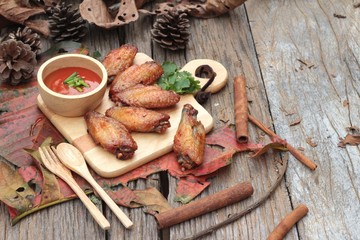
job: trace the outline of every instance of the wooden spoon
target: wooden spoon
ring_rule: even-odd
[[[90,173],[86,164],[84,157],[78,149],[72,145],[67,143],[61,143],[56,147],[55,151],[57,155],[60,159],[63,164],[67,167],[81,176],[86,180],[93,186],[95,190],[106,203],[115,214],[121,222],[126,228],[130,228],[133,224],[132,222],[124,213],[119,207],[107,194],[98,184],[94,179]]]

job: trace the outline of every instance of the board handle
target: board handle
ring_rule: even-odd
[[[225,67],[220,63],[214,60],[210,59],[196,59],[191,61],[184,65],[181,71],[187,71],[191,73],[194,77],[196,80],[200,81],[200,84],[202,88],[208,81],[210,77],[209,75],[209,78],[205,78],[197,77],[195,73],[198,68],[202,66],[206,66],[206,65],[212,68],[213,72],[215,72],[216,76],[213,82],[205,91],[206,92],[215,93],[219,91],[226,85],[228,78],[228,73]]]

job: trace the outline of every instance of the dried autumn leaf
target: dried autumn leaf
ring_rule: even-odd
[[[96,25],[107,29],[124,25],[137,20],[139,16],[138,13],[135,1],[133,0],[120,0],[119,5],[118,12],[117,10],[116,16],[112,16],[108,10],[108,6],[107,6],[105,1],[99,0],[84,0],[79,6],[79,10],[81,15],[83,19],[87,20],[88,22],[96,24]]]
[[[138,202],[132,202],[131,205],[137,206],[136,205],[140,204],[140,206],[146,206],[147,210],[148,213],[154,215],[168,210],[172,208],[171,207],[168,202],[166,198],[155,188],[147,188],[149,189],[141,190],[134,190],[135,195],[141,200]]]
[[[34,6],[28,6],[24,3],[27,1],[7,0],[0,0],[0,15],[10,21],[27,26],[32,29],[48,37],[49,32],[47,20],[43,20],[39,19],[35,20],[29,18],[38,15],[46,13],[43,8]],[[56,2],[55,0],[52,2]]]
[[[10,207],[16,209],[17,213],[21,214],[25,212],[33,206],[33,201],[36,194],[30,187],[22,178],[20,174],[14,169],[12,169],[7,163],[3,162],[6,161],[1,155],[0,158],[0,200]]]
[[[182,203],[185,204],[189,202],[197,196],[210,185],[210,182],[209,182],[205,180],[211,177],[209,175],[200,177],[195,177],[190,175],[185,178],[182,178],[178,181],[176,189],[176,194],[174,200]]]
[[[48,170],[44,167],[42,166],[41,162],[41,158],[38,150],[26,149],[26,150],[36,161],[36,167],[41,170],[42,179],[41,194],[41,200],[40,204],[43,205],[57,200],[61,198],[62,196],[60,189],[60,186],[55,175]],[[41,145],[42,146],[49,146],[52,142],[51,138],[47,138]]]
[[[45,138],[49,136],[49,133],[53,134],[53,139],[55,143],[65,140],[61,135],[43,114],[41,113],[36,104],[36,98],[38,95],[38,90],[35,82],[26,85],[26,88],[15,88],[11,91],[8,87],[0,88],[0,108],[5,112],[1,115],[0,126],[0,135],[4,141],[1,141],[0,146],[0,150],[5,158],[9,159],[14,164],[19,167],[33,164],[33,159],[24,151],[21,149],[33,149],[43,142]]]
[[[345,148],[347,144],[348,145],[353,145],[351,146],[359,145],[360,143],[360,129],[357,127],[352,127],[347,129],[348,133],[345,137],[346,138],[340,138],[340,142],[338,143],[338,147],[340,147]]]
[[[282,140],[278,138],[272,138],[272,142],[269,143],[264,146],[254,153],[251,157],[255,158],[261,156],[261,155],[266,153],[267,152],[271,149],[283,151],[287,151],[286,145],[287,145],[286,141]]]
[[[126,207],[133,208],[146,207],[146,212],[153,215],[157,213],[165,211],[171,208],[168,202],[164,197],[157,189],[153,188],[142,190],[131,190],[130,188],[126,187],[117,188],[116,190],[109,189],[108,187],[103,187],[109,196],[113,199],[115,203]],[[110,187],[114,189],[114,186]]]
[[[208,0],[204,1],[198,0],[194,1],[186,0],[177,1],[172,3],[168,2],[161,3],[157,5],[155,12],[149,12],[145,10],[141,10],[141,12],[153,14],[155,13],[159,14],[160,13],[165,13],[174,9],[183,10],[188,12],[190,16],[201,18],[213,18],[224,14],[230,11],[243,4],[247,0]]]

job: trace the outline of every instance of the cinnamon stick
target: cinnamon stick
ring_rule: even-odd
[[[284,238],[285,236],[296,223],[300,220],[308,213],[308,208],[303,204],[301,204],[296,208],[283,219],[270,234],[267,239],[268,240],[280,240]]]
[[[157,223],[158,221],[159,228],[166,228],[185,221],[204,214],[221,208],[227,206],[245,199],[249,197],[253,194],[254,190],[250,182],[243,182],[231,187],[216,193],[182,206],[172,209],[166,211],[156,215]]]
[[[248,101],[246,91],[246,80],[244,76],[237,76],[234,80],[234,101],[235,119],[236,133],[236,137],[239,143],[246,143],[248,140]]]
[[[305,156],[291,145],[290,144],[286,142],[286,146],[285,146],[292,155],[298,160],[310,169],[314,171],[317,167],[317,165],[311,160]],[[271,137],[282,139],[280,137],[271,130],[264,125],[258,120],[252,116],[250,115],[249,114],[248,119],[263,131],[268,135]]]

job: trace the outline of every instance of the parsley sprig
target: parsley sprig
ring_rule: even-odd
[[[165,61],[162,65],[164,72],[160,79],[156,83],[161,87],[166,90],[171,90],[179,94],[193,93],[201,88],[200,83],[199,81],[194,78],[190,72],[186,71],[179,71],[179,70],[178,66],[174,63],[173,62]]]
[[[89,86],[84,80],[78,73],[79,72],[75,72],[72,74],[64,80],[64,84],[66,84],[70,87],[72,87],[76,89],[77,91],[82,92],[84,87],[89,87]]]

